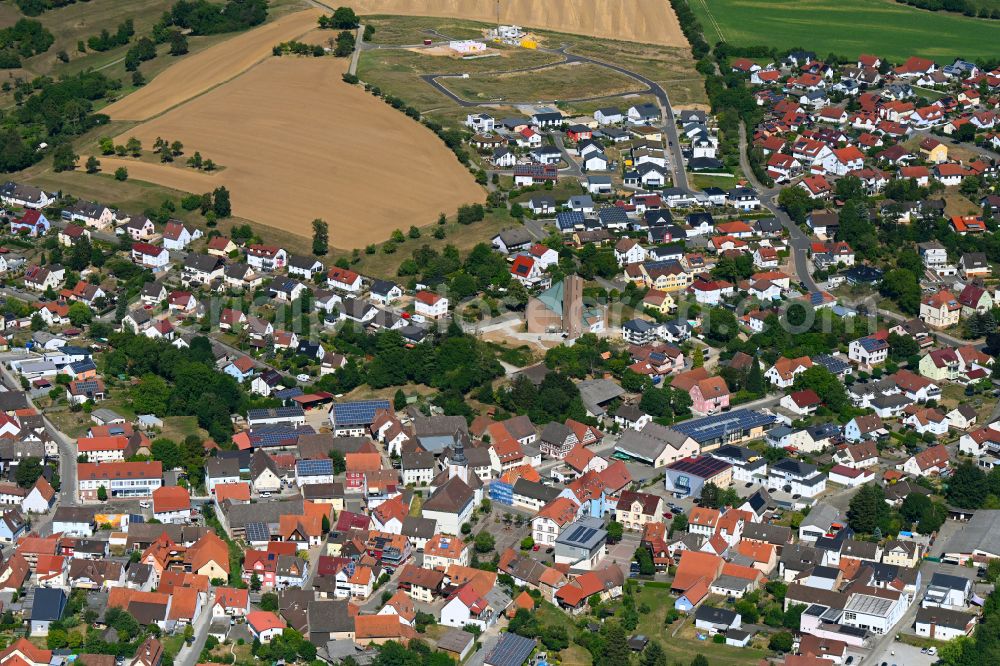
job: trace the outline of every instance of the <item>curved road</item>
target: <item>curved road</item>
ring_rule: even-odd
[[[798,278],[805,286],[808,292],[819,291],[818,287],[810,274],[808,253],[811,242],[810,237],[777,205],[777,198],[781,188],[765,188],[756,178],[751,168],[746,154],[747,140],[745,125],[741,121],[739,139],[739,156],[741,169],[749,182],[758,192],[762,205],[770,211],[789,233],[795,269]]]
[[[573,62],[582,62],[609,69],[626,76],[646,86],[646,90],[562,101],[575,102],[591,101],[637,94],[651,94],[657,99],[664,122],[662,128],[668,139],[668,144],[665,148],[669,154],[669,164],[672,174],[673,186],[689,192],[689,186],[679,141],[675,117],[666,91],[656,82],[640,74],[618,65],[586,56],[569,53],[565,45],[557,49],[537,49],[541,51],[559,55],[565,59],[558,62],[511,71],[533,71]],[[453,101],[464,107],[489,106],[498,102],[471,102],[458,97],[436,79],[441,78],[454,78],[462,75],[448,74],[421,74],[422,79]],[[396,46],[383,47],[361,42],[360,51],[378,48],[408,48]],[[504,105],[537,104],[537,101],[523,103],[504,101]],[[435,35],[444,38],[448,37],[435,31]]]

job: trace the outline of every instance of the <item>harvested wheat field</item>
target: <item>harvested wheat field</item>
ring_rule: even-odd
[[[675,16],[667,0],[503,0],[500,4],[500,22],[534,28],[613,39],[679,47],[688,47]],[[361,15],[383,14],[417,16],[436,16],[493,22],[497,20],[497,0],[355,0],[351,6]],[[324,3],[333,6],[337,3],[328,0]]]
[[[154,78],[148,85],[101,110],[115,120],[146,120],[199,95],[237,76],[270,55],[275,44],[297,38],[316,28],[317,20],[324,11],[310,10],[290,14],[216,45],[179,62]]]
[[[385,240],[393,229],[433,223],[440,212],[453,213],[460,205],[483,200],[484,193],[466,169],[433,133],[358,87],[345,84],[341,79],[347,61],[330,58],[268,58],[242,75],[117,137],[119,143],[134,135],[148,147],[159,136],[182,141],[188,152],[197,151],[226,168],[211,175],[184,168],[118,158],[101,158],[105,172],[126,165],[130,177],[198,194],[225,185],[231,192],[234,215],[305,237],[311,236],[311,221],[319,217],[329,222],[331,246],[350,249]]]

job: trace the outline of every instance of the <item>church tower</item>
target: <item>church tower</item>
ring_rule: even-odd
[[[457,431],[454,437],[455,443],[452,454],[449,458],[448,465],[448,473],[449,479],[457,476],[464,482],[468,484],[469,480],[468,471],[468,461],[464,453],[464,440],[465,436],[462,431]]]

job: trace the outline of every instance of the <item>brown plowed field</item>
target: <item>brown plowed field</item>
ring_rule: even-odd
[[[666,0],[501,0],[500,19],[502,23],[575,34],[620,40],[679,47],[688,47],[674,13]],[[358,14],[376,14],[449,17],[494,23],[497,19],[496,0],[355,0],[351,5]],[[325,0],[324,4],[335,6],[334,0]]]
[[[270,55],[274,44],[294,39],[316,28],[317,19],[323,12],[315,9],[287,15],[182,60],[154,78],[148,85],[101,110],[115,120],[146,120],[187,101],[237,76]]]
[[[211,175],[186,168],[115,158],[101,158],[105,172],[124,165],[131,177],[198,194],[224,185],[231,191],[234,215],[306,237],[311,236],[311,221],[319,217],[329,222],[331,246],[350,249],[385,240],[393,229],[432,223],[440,212],[453,213],[459,205],[483,200],[485,193],[435,134],[366,92],[341,80],[345,59],[285,57],[268,58],[247,72],[122,134],[115,140],[120,143],[135,135],[149,148],[157,136],[182,141],[188,154],[196,150],[225,168]],[[275,41],[266,40],[268,51]]]

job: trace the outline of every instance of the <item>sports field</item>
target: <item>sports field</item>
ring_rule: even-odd
[[[499,20],[503,23],[568,33],[670,46],[687,46],[670,4],[665,0],[503,0],[500,4]],[[350,5],[361,15],[380,14],[458,18],[496,23],[497,19],[497,0],[356,0]],[[334,0],[323,0],[324,4],[335,6]]]
[[[689,0],[691,8],[698,16],[710,45],[722,40],[738,46],[765,45],[781,49],[797,47],[815,51],[822,56],[832,53],[852,58],[861,53],[872,53],[897,61],[916,55],[943,60],[959,57],[974,59],[984,57],[995,58],[1000,51],[1000,22],[968,18],[958,15],[920,10],[888,0]]]
[[[433,223],[440,212],[452,213],[460,205],[482,200],[485,194],[464,167],[433,133],[358,87],[347,85],[341,79],[347,60],[328,58],[268,58],[234,79],[123,133],[115,141],[120,143],[135,135],[148,147],[159,136],[182,140],[188,150],[198,150],[226,167],[213,175],[185,168],[118,158],[102,157],[102,168],[108,173],[119,166],[127,166],[130,177],[197,194],[224,185],[231,191],[234,214],[293,234],[310,236],[312,219],[323,218],[329,223],[331,245],[350,249],[386,239],[393,229]]]

